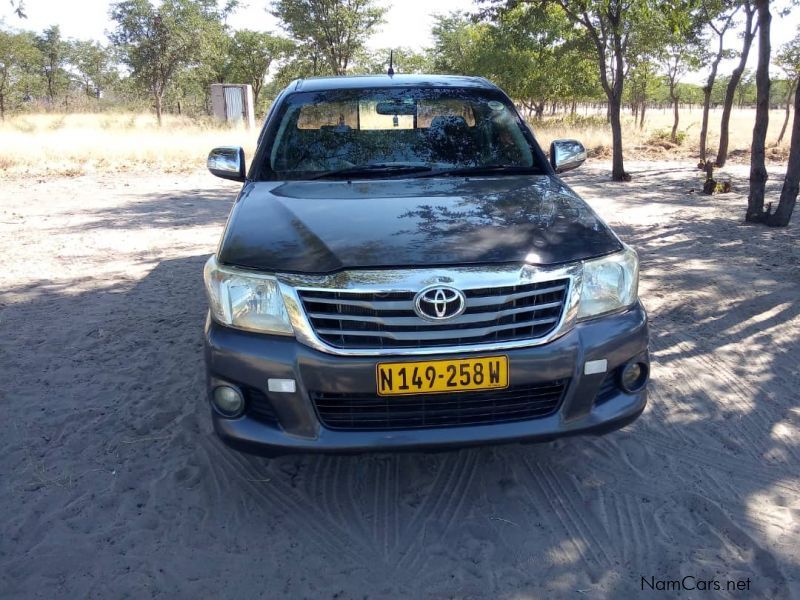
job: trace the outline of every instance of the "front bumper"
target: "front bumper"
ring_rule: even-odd
[[[274,421],[257,418],[248,413],[236,419],[226,419],[212,410],[214,428],[224,442],[238,450],[266,455],[302,452],[356,452],[386,450],[409,450],[524,441],[542,441],[569,435],[607,432],[624,426],[637,418],[647,403],[646,388],[629,395],[618,387],[605,390],[602,402],[596,401],[607,374],[632,359],[649,365],[647,317],[644,308],[638,303],[626,312],[577,324],[569,333],[545,345],[504,351],[508,357],[511,384],[520,385],[564,379],[570,380],[558,411],[546,417],[507,423],[384,431],[353,431],[329,429],[320,424],[309,391],[336,393],[375,393],[375,364],[380,362],[459,357],[451,354],[432,357],[347,357],[323,353],[298,343],[292,338],[255,334],[224,327],[207,318],[205,333],[205,353],[209,392],[220,383],[245,386],[265,395],[274,413]],[[294,379],[298,383],[294,393],[274,393],[266,390],[269,378]],[[607,372],[584,375],[585,362],[602,359],[607,360]],[[472,353],[463,356],[480,356]]]

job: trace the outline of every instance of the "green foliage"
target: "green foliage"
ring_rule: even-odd
[[[0,119],[4,119],[6,111],[17,107],[28,97],[32,95],[38,82],[38,67],[41,62],[41,55],[35,43],[34,37],[29,33],[14,33],[0,30]]]
[[[118,74],[114,66],[113,55],[110,49],[96,42],[77,40],[70,43],[68,54],[68,59],[73,68],[75,77],[79,80],[87,96],[98,98],[107,87],[117,80]]]
[[[549,118],[535,122],[538,129],[556,129],[564,127],[585,129],[596,128],[605,129],[608,125],[608,121],[605,116],[595,115],[581,115],[576,113],[574,114],[568,114],[553,118]]]
[[[796,80],[800,79],[800,34],[797,34],[794,38],[780,47],[775,59],[775,63],[784,73],[789,80]]]
[[[652,145],[662,146],[672,144],[682,145],[686,141],[687,135],[687,131],[677,131],[676,133],[675,140],[672,140],[671,131],[667,129],[658,129],[651,134],[646,143]]]
[[[219,58],[218,47],[224,43],[223,12],[219,11],[214,0],[164,0],[157,9],[147,0],[124,0],[111,6],[111,18],[116,24],[116,28],[109,37],[120,53],[122,61],[130,70],[133,77],[153,98],[158,118],[160,123],[163,98],[168,86],[181,69],[192,67],[200,69],[209,65],[208,59]]]
[[[309,45],[300,45],[295,47],[294,52],[278,67],[271,80],[264,88],[264,93],[267,98],[273,98],[294,79],[313,76],[330,75],[334,73],[322,56],[317,46]]]
[[[412,74],[429,73],[435,70],[431,57],[423,52],[416,52],[409,48],[399,47],[401,48],[384,48],[373,51],[363,50],[356,58],[356,62],[351,70],[351,74],[380,74],[388,72],[390,53],[392,53],[394,72],[400,74]]]
[[[337,75],[344,75],[357,52],[362,49],[366,40],[376,27],[382,23],[386,9],[373,0],[275,0],[272,6],[272,14],[281,20],[291,37],[300,45],[314,47],[313,53],[318,52],[327,64],[328,70]]]
[[[541,107],[548,100],[583,100],[597,98],[602,95],[586,37],[574,28],[559,10],[554,8],[522,3],[514,8],[499,12],[493,20],[474,22],[461,12],[437,17],[433,30],[434,44],[432,55],[434,70],[442,72],[484,76],[496,83],[521,102]]]
[[[263,32],[248,30],[239,30],[234,33],[228,47],[227,58],[224,71],[226,80],[250,84],[253,88],[254,98],[257,102],[267,74],[272,63],[293,51],[294,45],[288,40]]]
[[[69,82],[69,77],[64,67],[66,63],[69,50],[69,45],[62,39],[59,26],[55,25],[44,30],[42,34],[35,37],[35,44],[39,52],[40,61],[39,68],[46,85],[48,99],[52,104],[67,89]]]
[[[292,39],[254,30],[231,31],[224,18],[236,1],[202,0],[117,0],[109,11],[114,24],[110,48],[94,42],[63,39],[57,25],[37,34],[0,31],[0,112],[42,103],[100,108],[111,105],[138,109],[154,104],[158,113],[164,110],[197,113],[210,111],[209,85],[218,81],[252,84],[259,113],[292,79],[319,75],[385,73],[392,50],[396,73],[442,72],[483,76],[502,86],[518,103],[529,118],[541,114],[554,103],[609,102],[613,97],[635,106],[670,103],[674,95],[681,103],[702,104],[702,87],[681,80],[685,72],[707,69],[716,52],[713,27],[720,27],[739,4],[737,0],[680,0],[668,3],[627,0],[481,0],[479,14],[456,12],[435,17],[432,48],[421,51],[405,48],[370,50],[363,45],[385,14],[380,0],[273,0],[270,7]],[[772,85],[772,104],[785,104],[800,73],[800,40],[799,36],[779,50],[775,62],[785,76]],[[753,75],[745,73],[736,92],[737,103],[750,106],[756,98]],[[729,76],[721,72],[712,89],[711,102],[721,105]]]
[[[654,60],[646,56],[634,58],[631,63],[626,91],[627,100],[633,104],[640,104],[654,99],[658,96],[659,92],[662,87],[663,80],[658,71],[658,67]]]

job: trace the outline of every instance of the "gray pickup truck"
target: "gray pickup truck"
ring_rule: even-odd
[[[483,78],[425,75],[389,75],[295,80],[275,100],[265,122],[248,172],[241,147],[216,147],[207,158],[212,174],[243,183],[215,255],[206,262],[204,277],[210,307],[204,335],[208,390],[215,430],[226,443],[241,450],[269,455],[298,452],[362,452],[546,440],[565,435],[609,432],[635,420],[645,408],[649,366],[647,318],[638,296],[638,258],[558,175],[586,160],[584,146],[573,140],[554,141],[548,159],[506,94]]]

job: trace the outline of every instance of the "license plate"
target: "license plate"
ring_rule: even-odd
[[[480,390],[508,387],[508,360],[506,356],[493,356],[477,358],[396,363],[379,363],[376,367],[376,374],[378,395],[383,396]]]

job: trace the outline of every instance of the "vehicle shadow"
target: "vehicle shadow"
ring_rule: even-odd
[[[666,223],[657,229],[629,226],[623,234],[643,251],[643,300],[660,293],[667,299],[651,312],[654,360],[650,407],[635,424],[602,438],[571,438],[544,444],[486,447],[444,452],[339,456],[301,455],[267,459],[239,454],[223,446],[211,432],[203,381],[202,328],[206,307],[201,277],[204,255],[159,261],[145,278],[133,283],[95,286],[84,292],[42,281],[0,295],[0,371],[4,374],[0,415],[5,425],[0,447],[0,506],[6,507],[0,537],[0,587],[10,595],[139,596],[146,592],[199,597],[291,596],[296,597],[558,597],[580,593],[589,597],[630,597],[643,591],[641,578],[749,580],[752,594],[786,599],[800,592],[797,549],[798,437],[797,384],[799,280],[764,271],[783,251],[768,234],[719,219]],[[119,218],[158,227],[176,198],[168,197]],[[115,228],[115,217],[97,212],[94,227]],[[224,219],[215,207],[206,220]]]

